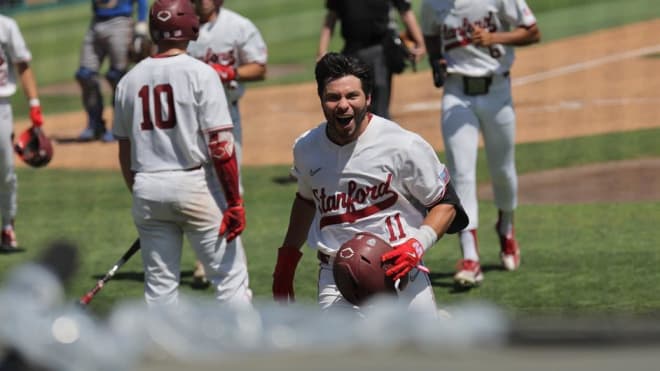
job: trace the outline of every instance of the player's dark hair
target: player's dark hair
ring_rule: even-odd
[[[326,85],[330,82],[345,76],[352,75],[360,79],[363,91],[367,97],[371,95],[373,86],[373,75],[371,69],[365,64],[358,59],[335,52],[331,52],[323,56],[317,63],[315,69],[315,75],[317,83],[317,93],[321,98]]]

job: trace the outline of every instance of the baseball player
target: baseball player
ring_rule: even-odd
[[[216,290],[216,297],[219,301],[235,304],[249,304],[251,299],[245,256],[231,245],[245,227],[245,213],[238,185],[238,170],[233,141],[232,124],[224,92],[217,73],[206,64],[186,54],[187,43],[196,38],[200,26],[190,0],[157,0],[151,7],[149,18],[151,36],[157,46],[157,54],[140,62],[123,77],[116,90],[113,132],[119,141],[119,156],[122,173],[133,196],[132,214],[138,230],[145,273],[145,297],[148,304],[176,304],[183,234],[187,238],[207,272],[209,280]],[[204,169],[206,162],[211,162],[224,191],[226,208],[221,211],[210,192]]]
[[[0,153],[0,210],[2,226],[0,246],[4,249],[18,247],[14,229],[14,221],[17,211],[17,179],[14,167],[13,134],[13,119],[10,98],[16,91],[16,85],[17,73],[29,104],[32,127],[40,127],[44,124],[34,75],[30,65],[32,57],[31,53],[27,47],[21,32],[16,22],[12,19],[0,14]]]
[[[277,261],[273,276],[273,294],[276,300],[291,300],[295,298],[293,287],[294,272],[302,255],[300,249],[306,239],[310,247],[317,250],[320,263],[318,287],[318,300],[322,309],[342,308],[360,310],[342,297],[334,282],[332,270],[334,255],[343,243],[359,232],[369,232],[382,238],[395,248],[382,258],[393,258],[395,265],[386,273],[395,280],[409,274],[410,284],[398,295],[408,306],[410,310],[431,313],[437,312],[433,291],[426,269],[421,268],[423,254],[445,233],[455,233],[467,224],[467,218],[450,182],[448,170],[439,161],[432,147],[418,135],[404,129],[396,123],[368,112],[372,89],[371,69],[356,59],[337,53],[327,53],[316,65],[317,88],[326,122],[303,134],[296,140],[293,151],[294,167],[298,188],[291,212],[289,224],[282,246],[278,251]]]
[[[129,48],[134,35],[146,35],[148,30],[146,20],[148,4],[146,0],[92,0],[93,18],[83,41],[80,54],[80,67],[74,75],[82,90],[82,102],[88,117],[87,127],[79,134],[79,140],[86,141],[99,139],[105,142],[113,141],[114,137],[111,132],[106,130],[103,114],[104,105],[100,84],[99,70],[107,56],[111,62],[105,77],[113,90],[113,95],[117,83],[127,71],[129,66]],[[137,23],[132,19],[133,9],[137,1]]]
[[[478,203],[476,193],[476,169],[477,153],[480,131],[483,137],[498,213],[496,229],[500,242],[500,258],[505,269],[512,271],[518,269],[520,262],[520,250],[514,234],[513,217],[517,202],[517,177],[514,158],[515,126],[516,119],[511,94],[510,70],[514,59],[514,47],[531,44],[540,41],[540,32],[536,24],[536,18],[524,0],[451,0],[424,0],[422,7],[421,23],[433,72],[434,82],[437,87],[444,86],[441,124],[448,165],[458,194],[466,209],[470,223],[459,235],[463,258],[459,261],[454,280],[458,285],[469,287],[479,284],[483,279],[479,261],[479,252],[477,238],[478,216]]]
[[[383,41],[386,37],[390,37],[392,20],[390,16],[391,9],[396,9],[407,31],[411,35],[414,42],[411,51],[417,61],[421,59],[426,52],[423,37],[411,4],[411,0],[373,0],[369,1],[339,0],[326,0],[327,11],[320,33],[317,57],[319,58],[327,53],[337,20],[341,21],[341,35],[345,42],[341,53],[357,57],[369,65],[373,72],[374,82],[370,111],[385,118],[390,118],[389,108],[393,73],[386,63]]]
[[[239,100],[245,92],[244,82],[259,81],[265,78],[267,66],[267,47],[258,29],[250,20],[231,10],[223,7],[224,0],[195,0],[195,7],[201,23],[199,37],[188,45],[188,53],[210,65],[218,74],[224,87],[234,128],[235,147],[239,168],[242,161],[242,122],[239,109]],[[222,205],[222,193],[211,168],[207,171],[214,196]],[[194,280],[203,285],[206,281],[203,265],[197,262],[193,275]],[[239,237],[237,241],[239,248],[242,243]],[[242,194],[243,189],[239,176],[239,183]]]

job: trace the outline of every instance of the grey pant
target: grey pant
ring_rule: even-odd
[[[133,18],[120,16],[101,21],[96,20],[92,21],[83,41],[80,56],[80,68],[75,75],[82,88],[82,102],[88,114],[91,125],[101,125],[102,117],[104,103],[100,88],[99,73],[101,66],[107,57],[110,63],[106,77],[113,90],[119,79],[128,69],[128,50],[133,30]]]
[[[392,75],[387,66],[385,60],[384,51],[382,45],[378,44],[373,46],[358,50],[353,53],[346,53],[359,59],[370,67],[373,73],[374,81],[370,112],[385,118],[390,118],[389,110],[391,90]]]

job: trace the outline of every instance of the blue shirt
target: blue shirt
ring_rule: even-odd
[[[146,21],[148,7],[147,0],[92,0],[94,16],[104,18],[110,18],[118,16],[126,16],[131,17],[133,13],[133,6],[136,1],[138,5],[137,21]]]

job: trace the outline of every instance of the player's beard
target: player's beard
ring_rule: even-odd
[[[354,111],[352,119],[348,123],[344,123],[337,115],[336,112],[332,112],[326,113],[326,118],[328,119],[328,123],[326,129],[327,134],[330,139],[337,144],[342,145],[349,143],[357,139],[366,127],[367,123],[368,106],[365,105],[356,111],[354,106]]]

